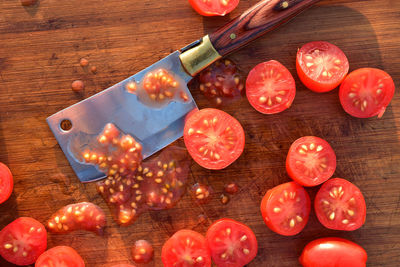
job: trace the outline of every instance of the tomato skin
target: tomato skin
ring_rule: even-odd
[[[42,253],[46,250],[47,244],[47,233],[45,228],[41,223],[34,219],[29,217],[20,217],[9,224],[0,231],[0,255],[7,261],[20,266],[33,264]]]
[[[71,247],[67,246],[56,246],[44,252],[38,259],[35,264],[35,267],[57,266],[62,265],[60,266],[77,267],[85,267],[84,259],[78,254],[76,250]]]
[[[357,244],[345,239],[332,237],[328,237],[315,240],[307,244],[302,253],[299,259],[300,263],[305,267],[365,267],[367,260],[367,253],[362,247]]]
[[[208,245],[211,251],[211,257],[218,267],[241,267],[249,263],[256,257],[258,248],[256,237],[253,232],[249,227],[244,224],[231,219],[224,218],[214,222],[207,231],[206,237]],[[230,238],[229,241],[237,243],[240,242],[241,249],[237,248],[231,253],[234,255],[230,256],[229,255],[226,259],[222,259],[221,256],[226,250],[227,243],[222,244],[213,240],[217,239]],[[221,231],[225,234],[227,229],[231,229],[230,230],[228,237],[224,236],[221,237]],[[243,249],[248,249],[248,254],[242,253]],[[239,240],[245,235],[246,240]],[[237,257],[238,254],[242,257]],[[232,257],[234,257],[233,261]]]
[[[298,50],[296,60],[296,69],[299,77],[303,84],[309,89],[315,92],[320,93],[327,92],[332,90],[341,84],[341,83],[345,78],[349,70],[349,63],[347,57],[340,48],[330,43],[323,41],[314,41],[316,42],[311,42],[304,45]],[[319,74],[319,77],[312,77],[306,62],[305,56],[313,58],[315,56],[315,51],[320,51],[322,58],[327,58],[331,59],[330,65],[336,67],[337,69],[330,69],[327,71],[333,76],[329,77],[326,74],[325,78]],[[320,61],[321,62],[307,62],[313,64],[311,67],[317,66],[325,63]],[[339,62],[337,65],[333,65],[338,58]],[[335,72],[331,74],[331,71]]]
[[[11,196],[13,188],[13,177],[11,172],[9,168],[4,164],[0,162],[0,204],[4,202]]]
[[[354,117],[361,118],[368,118],[376,116],[381,119],[387,107],[390,103],[394,95],[395,87],[393,80],[389,74],[382,70],[374,68],[361,68],[350,73],[342,83],[339,92],[339,96],[341,104],[345,111],[345,112]],[[361,95],[362,93],[363,98],[360,97],[360,90],[362,90]],[[364,107],[364,100],[367,105],[368,106]]]
[[[213,5],[212,7],[207,5],[203,0],[189,0],[189,2],[193,9],[198,13],[203,16],[224,16],[232,11],[236,8],[239,3],[239,0],[229,0],[228,5],[224,6],[221,4],[223,0],[211,0],[211,5]],[[220,3],[217,2],[220,1]]]

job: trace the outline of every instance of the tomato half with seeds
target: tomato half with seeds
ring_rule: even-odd
[[[77,251],[71,247],[67,246],[57,246],[48,250],[41,255],[36,262],[35,267],[61,266],[76,267],[84,267],[85,265],[84,261]]]
[[[204,236],[197,232],[190,230],[180,230],[168,239],[163,246],[161,255],[163,263],[165,267],[202,267],[211,266],[211,259],[210,252],[205,239]]]
[[[333,174],[336,168],[336,156],[332,148],[329,143],[322,139],[314,136],[306,136],[298,139],[292,144],[289,150],[286,161],[286,168],[289,175],[296,182],[304,186],[316,186],[328,180]]]
[[[393,98],[395,87],[393,80],[389,74],[382,70],[374,68],[361,68],[350,73],[343,82],[340,88],[339,95],[341,104],[346,112],[354,117],[363,118],[367,118],[375,116],[382,117],[387,107]]]
[[[261,202],[261,212],[265,223],[271,230],[281,235],[288,236],[295,235],[302,231],[308,222],[311,206],[311,202],[308,194],[303,187],[294,182],[289,182],[277,186],[267,191]]]
[[[258,246],[256,238],[252,230],[246,225],[234,220],[224,218],[217,221],[212,224],[207,231],[206,237],[208,245],[211,251],[211,256],[214,262],[220,267],[241,267],[247,264],[253,260],[257,254]]]
[[[29,217],[20,217],[9,224],[0,231],[0,255],[7,261],[20,266],[33,264],[46,249],[47,245],[47,233],[45,228],[41,223],[34,219]]]
[[[307,244],[302,253],[299,259],[300,263],[305,267],[365,267],[367,260],[367,253],[362,247],[355,243],[345,239],[332,237],[328,237],[315,240]]]
[[[235,9],[239,3],[239,0],[189,0],[189,2],[194,10],[201,15],[206,16],[223,16],[229,13]]]
[[[264,114],[273,114],[278,113],[290,107],[294,99],[296,91],[295,81],[287,68],[277,61],[271,59],[271,61],[260,63],[250,71],[246,81],[246,93],[249,103],[258,111]]]
[[[314,205],[318,220],[326,227],[330,229],[339,230],[352,231],[358,229],[364,224],[366,217],[366,204],[363,196],[359,188],[347,180],[340,178],[333,178],[322,185],[315,198]]]
[[[216,170],[225,168],[234,162],[243,152],[245,141],[245,136],[244,131],[241,125],[236,119],[225,112],[217,109],[207,108],[199,111],[190,116],[185,123],[184,132],[184,141],[189,153],[196,162],[201,166],[208,169],[212,169]]]
[[[13,188],[13,177],[11,172],[8,167],[4,164],[0,162],[0,204],[6,201],[10,196],[12,192]]]
[[[328,42],[322,41],[314,41],[306,44],[299,49],[297,53],[296,64],[297,72],[300,79],[306,87],[315,92],[327,92],[337,87],[343,80],[346,76],[349,70],[349,63],[347,57],[340,48]]]

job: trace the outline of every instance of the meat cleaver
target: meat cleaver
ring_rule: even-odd
[[[185,118],[188,113],[197,107],[188,89],[187,84],[195,75],[218,59],[242,47],[251,41],[272,30],[320,0],[262,0],[224,26],[213,33],[205,36],[148,67],[134,75],[103,91],[91,97],[58,112],[47,118],[47,122],[73,169],[82,182],[91,182],[107,176],[95,166],[84,162],[76,155],[100,133],[107,123],[112,123],[123,132],[132,136],[142,145],[143,159],[160,150],[182,136]],[[152,90],[153,83],[147,83],[155,77],[161,82],[168,81],[174,92],[156,95]],[[161,81],[160,75],[166,76]]]

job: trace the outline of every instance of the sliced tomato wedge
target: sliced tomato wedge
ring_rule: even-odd
[[[10,196],[12,192],[13,188],[13,177],[11,172],[8,167],[4,164],[0,162],[0,204],[6,201]]]
[[[358,229],[364,224],[366,217],[366,204],[363,196],[359,188],[347,180],[340,178],[333,178],[322,185],[315,198],[314,205],[318,220],[326,227],[330,229],[339,230],[352,231]]]
[[[341,85],[339,93],[340,101],[345,111],[352,116],[360,118],[367,118],[375,116],[382,117],[386,109],[393,97],[395,89],[395,85],[390,75],[383,70],[372,68],[361,68],[350,73]]]
[[[328,42],[322,41],[314,41],[306,44],[298,50],[297,54],[296,63],[297,72],[300,79],[305,86],[311,90],[320,93],[329,91],[334,89],[343,81],[349,70],[349,63],[347,57],[340,48]]]
[[[329,143],[322,139],[314,136],[306,136],[298,139],[292,144],[289,150],[286,161],[286,168],[289,175],[296,182],[304,186],[316,186],[328,180],[333,174],[336,168],[336,156],[332,148]]]
[[[355,243],[345,239],[332,237],[328,237],[315,240],[307,244],[303,251],[299,260],[304,267],[365,267],[367,260],[367,253],[362,247]]]
[[[201,15],[206,16],[223,16],[229,13],[235,9],[239,3],[239,0],[189,0],[189,2],[194,10]]]
[[[225,168],[234,162],[243,152],[245,141],[244,131],[240,123],[234,118],[225,112],[217,109],[207,108],[192,114],[186,121],[184,129],[184,142],[192,158],[201,166],[208,169],[214,169],[216,170]]]
[[[209,249],[207,245],[206,240],[200,233],[190,230],[180,230],[168,239],[163,246],[162,251],[162,261],[165,267],[202,267],[211,266],[211,258]]]
[[[258,111],[264,114],[273,114],[278,113],[290,107],[294,99],[296,91],[295,81],[294,81],[293,77],[287,68],[277,61],[271,59],[271,61],[260,63],[250,71],[246,81],[246,93],[249,103]]]
[[[303,187],[294,182],[289,182],[277,186],[267,191],[261,202],[261,212],[265,223],[271,230],[281,235],[288,236],[295,235],[302,231],[308,221],[311,207],[310,197]]]
[[[252,230],[247,226],[239,222],[227,218],[216,221],[212,224],[207,231],[206,237],[208,245],[211,251],[211,256],[214,262],[220,267],[241,267],[247,264],[253,260],[257,254],[258,247],[256,238]]]
[[[0,231],[0,255],[7,261],[20,266],[33,264],[46,249],[47,245],[47,233],[45,228],[41,223],[34,219],[29,217],[20,217],[9,224]]]
[[[77,251],[71,247],[67,246],[56,246],[44,252],[38,259],[34,267],[62,266],[73,267],[84,267],[85,265],[84,261]]]

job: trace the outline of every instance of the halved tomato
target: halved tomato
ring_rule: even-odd
[[[207,245],[206,240],[200,233],[190,230],[180,230],[168,239],[163,246],[162,251],[162,261],[165,267],[207,267],[211,266],[211,258],[209,249]]]
[[[339,230],[352,231],[358,229],[364,224],[366,216],[366,204],[363,196],[359,188],[347,180],[340,178],[333,178],[322,185],[315,198],[314,204],[317,217],[321,224],[330,229]]]
[[[277,186],[267,191],[261,202],[261,212],[265,223],[271,230],[281,235],[288,236],[296,235],[304,228],[308,221],[311,207],[310,197],[303,187],[294,182],[289,182]]]
[[[200,14],[200,15],[207,16],[223,16],[229,13],[235,9],[239,3],[239,0],[189,0],[189,2],[194,10]]]
[[[298,139],[292,144],[289,150],[286,161],[286,168],[289,175],[296,182],[304,186],[316,186],[328,180],[333,174],[336,168],[336,156],[330,145],[324,140],[320,138],[312,136],[306,136]]]
[[[25,265],[33,264],[46,249],[47,245],[47,233],[45,228],[41,223],[34,219],[29,217],[20,217],[9,224],[0,231],[0,255],[7,261],[20,266]]]
[[[234,118],[225,112],[217,109],[207,108],[192,114],[186,121],[184,129],[184,142],[190,154],[195,161],[204,168],[217,170],[225,168],[234,162],[243,152],[245,141],[245,136],[244,131],[240,123]]]
[[[212,224],[207,231],[206,237],[208,245],[211,251],[211,256],[214,262],[220,267],[241,267],[247,264],[253,260],[257,254],[258,247],[256,238],[252,230],[242,223],[229,219],[220,219]]]
[[[249,103],[258,111],[264,114],[273,114],[278,113],[290,107],[294,99],[296,91],[295,82],[289,70],[277,61],[271,59],[271,61],[260,63],[250,71],[246,81],[246,93]]]
[[[340,101],[345,111],[352,116],[360,118],[367,118],[375,116],[382,117],[386,109],[393,97],[395,89],[395,86],[393,80],[389,74],[382,70],[373,68],[361,68],[350,73],[341,85],[339,93]]]
[[[311,42],[306,44],[298,50],[297,54],[296,63],[297,72],[300,79],[305,86],[311,90],[317,92],[326,92],[334,89],[341,83],[347,74],[349,69],[349,63],[347,58],[341,49],[331,43],[322,41],[317,41],[315,42]]]
[[[61,266],[76,267],[85,267],[84,259],[78,254],[76,250],[71,247],[67,246],[56,246],[46,251],[40,256],[36,262],[35,267]]]
[[[307,244],[303,251],[299,260],[301,264],[305,267],[365,267],[367,260],[367,253],[362,247],[357,244],[345,239],[339,238],[329,237],[315,240]]]
[[[4,164],[0,162],[0,204],[6,201],[10,196],[12,192],[13,188],[13,177],[11,172],[8,167]]]

